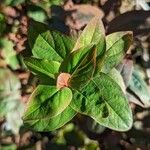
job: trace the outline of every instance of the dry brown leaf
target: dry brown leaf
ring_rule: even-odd
[[[95,16],[99,16],[100,19],[103,18],[104,14],[104,12],[100,9],[98,7],[87,4],[73,5],[69,3],[67,6],[67,3],[64,7],[64,9],[67,13],[68,12],[69,15],[67,15],[66,22],[66,24],[70,26],[73,29],[79,30],[83,27]]]
[[[127,12],[123,14],[120,15],[111,21],[108,25],[108,33],[110,33],[118,31],[129,31],[127,30],[133,31],[134,35],[137,35],[146,33],[146,34],[150,32],[150,27],[149,29],[150,23],[149,19],[150,17],[150,10],[149,12],[147,11],[139,10],[141,11],[133,11]]]

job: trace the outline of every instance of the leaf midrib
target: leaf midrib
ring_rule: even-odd
[[[93,51],[93,47],[92,47],[89,52],[88,51],[86,55],[80,63],[80,65],[79,63],[76,69],[75,69],[71,76],[71,78],[72,78],[74,74],[75,74],[78,69],[80,70],[86,66],[90,64],[88,63],[91,63],[92,62],[94,58],[91,59],[86,65],[81,68],[80,67],[85,60],[88,56],[91,51],[92,49]],[[94,73],[95,68],[94,66],[93,71]]]
[[[49,44],[42,34],[39,34],[39,36],[41,36],[46,43],[50,46],[52,51],[53,51],[53,56],[54,54],[58,55],[63,61],[63,59],[57,51]],[[54,40],[53,36],[51,36],[53,40],[54,42]]]

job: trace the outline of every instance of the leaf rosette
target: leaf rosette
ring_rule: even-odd
[[[31,47],[33,56],[24,59],[24,61],[29,70],[34,74],[40,78],[40,83],[30,97],[23,118],[25,125],[37,131],[51,131],[59,128],[69,121],[78,113],[80,113],[91,117],[98,123],[113,130],[124,131],[129,130],[132,125],[132,113],[125,95],[123,89],[110,74],[110,73],[120,62],[123,59],[124,55],[129,48],[132,41],[132,32],[121,32],[113,33],[105,37],[105,31],[102,23],[98,17],[94,17],[85,28],[76,42],[71,38],[56,31],[49,29],[46,25],[33,21],[30,26],[28,35],[30,47]]]

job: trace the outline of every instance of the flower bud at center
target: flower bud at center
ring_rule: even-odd
[[[71,79],[71,75],[68,73],[63,73],[59,74],[59,76],[57,78],[57,88],[69,87],[67,86],[69,86],[69,82],[68,84],[70,77]]]

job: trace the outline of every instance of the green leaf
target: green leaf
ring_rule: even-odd
[[[46,11],[41,7],[34,5],[29,5],[27,8],[27,14],[28,16],[36,21],[43,22],[44,23],[48,18]]]
[[[94,17],[87,25],[81,34],[76,43],[74,49],[73,47],[73,51],[75,51],[81,48],[89,45],[90,44],[95,44],[96,46],[97,53],[96,56],[97,56],[96,63],[97,64],[96,67],[95,71],[96,69],[95,75],[99,72],[100,72],[102,67],[104,56],[106,49],[105,32],[105,30],[102,22],[99,17]]]
[[[5,5],[16,6],[25,2],[25,0],[4,0],[4,3]]]
[[[77,90],[73,90],[73,99],[71,103],[71,107],[75,110],[91,117],[96,121],[103,126],[110,128],[114,130],[123,131],[125,131],[131,128],[132,124],[132,113],[127,101],[121,89],[110,77],[103,73],[100,73],[99,76],[95,77],[90,81],[88,85],[84,87],[81,91]]]
[[[14,74],[7,69],[2,69],[1,67],[0,72],[0,84],[1,82],[0,87],[0,116],[4,116],[10,111],[11,111],[14,106],[20,98],[20,92],[19,90],[21,87],[20,81],[18,79]]]
[[[74,88],[81,88],[86,84],[87,84],[92,77],[94,73],[96,65],[96,49],[94,48],[83,60],[80,64],[72,74],[70,79],[69,82],[70,86]]]
[[[46,76],[50,78],[55,79],[57,73],[58,73],[60,65],[60,63],[55,61],[50,61],[42,59],[39,59],[31,57],[29,58],[25,58],[24,61],[27,67],[34,73],[42,77],[42,79],[44,75],[44,77]]]
[[[83,59],[87,57],[88,54],[92,51],[93,51],[94,46],[92,44],[81,48],[77,51],[74,51],[72,52],[65,58],[60,67],[60,71],[62,72],[66,72],[71,74],[77,69],[80,64],[83,64]]]
[[[31,48],[31,50],[34,46],[35,43],[36,45],[36,40],[38,37],[39,36],[43,33],[47,31],[48,30],[48,26],[45,24],[35,21],[31,20],[30,24],[29,25],[28,34],[28,38],[29,44]]]
[[[67,36],[60,33],[56,31],[48,29],[48,27],[44,24],[34,21],[32,21],[30,25],[28,35],[30,47],[31,47],[33,55],[38,58],[52,60],[56,61],[60,61],[60,62],[69,54],[72,49],[74,45],[74,40],[73,40]]]
[[[132,32],[126,31],[128,32],[116,32],[111,34],[107,36],[106,37],[106,48],[107,50],[105,55],[104,66],[103,70],[104,72],[108,72],[114,67],[120,63],[120,62],[123,58],[125,54],[129,48],[132,42]]]
[[[2,52],[2,54],[7,64],[10,65],[11,68],[14,69],[14,70],[19,68],[19,63],[16,56],[16,51],[15,53],[13,46],[14,48],[14,46],[13,42],[8,40],[9,39],[1,39],[0,42],[0,46],[2,49],[3,54]]]
[[[96,58],[96,50],[95,46],[90,45],[90,46],[85,47],[73,52],[64,59],[63,63],[62,63],[60,68],[60,72],[66,72],[71,74],[71,77],[69,81],[69,84],[71,87],[78,88],[80,87],[81,89],[81,85],[85,85],[89,80],[92,76],[95,70]]]
[[[73,51],[75,51],[81,49],[81,48],[89,45],[90,44],[95,44],[97,49],[97,56],[102,55],[104,54],[105,50],[105,31],[102,21],[98,18],[100,17],[94,17],[87,25],[81,34],[76,43],[74,49],[73,47]]]
[[[23,119],[27,121],[28,120],[42,119],[49,117],[53,117],[58,115],[70,104],[72,97],[72,93],[70,89],[66,87],[61,89],[59,89],[54,86],[43,85],[39,85],[32,94],[30,98],[29,97],[29,102],[28,102],[26,111],[25,111]]]
[[[117,69],[113,68],[109,73],[108,75],[119,85],[124,93],[125,95],[126,91],[126,88],[123,78],[120,73]]]
[[[48,2],[52,5],[61,5],[59,4],[64,3],[64,0],[52,0]]]
[[[1,36],[6,28],[6,22],[5,17],[1,12],[0,15],[0,34]]]
[[[145,107],[149,107],[150,105],[150,90],[143,78],[142,78],[137,70],[133,70],[132,76],[130,82],[129,80],[129,84],[128,88],[131,90],[128,90],[132,92],[129,94],[133,94],[136,95],[136,96],[138,99],[140,103],[143,103],[141,104]]]
[[[21,94],[20,91],[21,85],[19,80],[12,72],[7,69],[2,69],[1,67],[0,72],[0,108],[0,117],[5,117],[6,121],[4,125],[6,130],[11,130],[14,134],[18,134],[21,124],[22,126],[22,121],[21,117],[23,113],[24,107],[24,106],[20,99],[21,98]]]
[[[61,127],[71,120],[76,114],[76,113],[69,105],[66,109],[56,116],[52,117],[49,117],[49,116],[45,118],[37,119],[25,120],[24,123],[25,126],[32,129],[32,130],[39,131],[52,131],[57,129]]]
[[[1,144],[0,147],[1,150],[16,150],[17,149],[17,145],[15,144]]]

